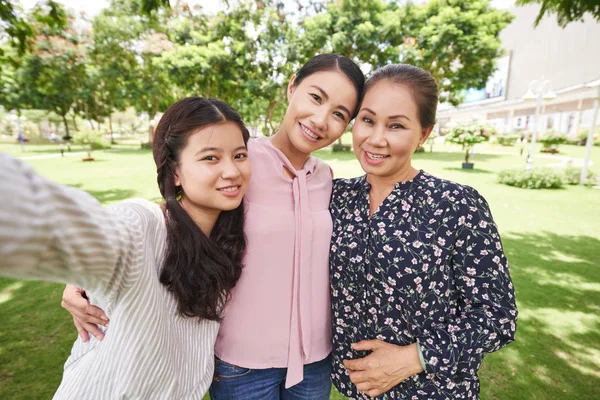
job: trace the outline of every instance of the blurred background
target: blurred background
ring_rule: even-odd
[[[276,132],[286,107],[285,86],[300,66],[316,53],[334,52],[354,59],[367,75],[379,66],[400,62],[427,69],[437,80],[441,91],[438,120],[431,138],[414,158],[415,166],[436,175],[475,187],[489,202],[501,232],[516,288],[520,314],[516,342],[486,358],[482,370],[482,399],[589,399],[600,397],[600,153],[598,107],[600,96],[600,3],[596,0],[470,0],[395,1],[375,0],[244,0],[234,1],[104,0],[94,1],[0,0],[0,151],[19,157],[53,180],[88,191],[104,205],[135,196],[160,201],[150,149],[155,126],[167,107],[182,96],[199,95],[226,100],[239,111],[255,137]],[[0,279],[0,399],[48,399],[59,385],[63,367],[76,333],[68,314],[60,308],[62,285]],[[338,178],[363,174],[351,151],[351,126],[339,142],[315,154],[330,164]],[[334,392],[331,399],[343,398]]]

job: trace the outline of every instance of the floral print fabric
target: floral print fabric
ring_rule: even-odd
[[[330,256],[333,330],[333,382],[342,395],[355,399],[369,399],[366,395],[357,391],[343,365],[343,360],[361,358],[369,353],[351,350],[350,345],[361,340],[378,339],[398,345],[419,343],[426,366],[425,372],[409,378],[378,398],[387,399],[479,399],[478,370],[485,354],[496,351],[514,339],[517,313],[514,292],[500,238],[486,201],[475,189],[437,178],[422,171],[412,181],[399,183],[374,213],[369,218],[369,185],[365,177],[334,181],[331,208],[334,225]]]

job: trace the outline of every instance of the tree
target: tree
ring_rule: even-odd
[[[109,8],[103,11],[93,19],[93,41],[88,51],[87,78],[88,83],[84,98],[88,110],[88,115],[93,115],[96,120],[108,118],[109,124],[109,131],[112,139],[113,129],[111,116],[113,112],[124,110],[131,102],[131,97],[136,84],[138,69],[138,61],[135,46],[143,27],[139,20],[135,17],[116,12]]]
[[[440,100],[456,104],[462,103],[465,89],[484,87],[488,78],[495,70],[494,59],[502,55],[499,33],[514,18],[508,12],[496,10],[489,6],[489,0],[432,0],[419,6],[410,2],[401,6],[393,2],[384,2],[380,0],[345,0],[328,3],[326,14],[319,14],[305,19],[299,39],[303,46],[309,46],[307,54],[317,51],[331,51],[351,57],[369,71],[390,63],[409,63],[429,71],[436,79],[440,87]]]
[[[85,62],[85,48],[81,42],[86,39],[73,26],[73,21],[71,17],[63,30],[47,24],[43,14],[38,6],[33,13],[34,29],[36,36],[31,52],[24,56],[20,70],[21,77],[19,89],[23,91],[28,103],[29,108],[41,109],[54,112],[61,116],[67,136],[71,136],[66,116],[71,111],[79,96],[80,89],[83,85],[86,77]]]
[[[598,21],[600,21],[600,2],[597,0],[517,0],[517,5],[524,5],[537,3],[541,5],[541,8],[535,22],[536,28],[544,16],[544,15],[553,13],[557,14],[557,18],[559,25],[563,28],[571,22],[581,21],[586,13],[590,13],[590,15]]]
[[[461,145],[465,153],[465,163],[463,164],[463,168],[469,164],[469,158],[471,150],[475,144],[489,141],[490,136],[494,134],[493,128],[475,123],[466,123],[462,124],[459,124],[453,127],[448,135],[445,136],[447,142]]]
[[[13,4],[8,0],[0,0],[0,37],[0,41],[6,36],[10,45],[17,50],[19,55],[23,55],[29,47],[31,39],[34,37],[34,31],[32,27],[26,20],[19,16]],[[45,22],[56,29],[62,29],[66,24],[66,14],[60,5],[56,1],[49,0],[37,7],[44,7],[47,11]],[[0,47],[0,56],[3,51]]]

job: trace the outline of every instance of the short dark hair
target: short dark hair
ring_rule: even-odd
[[[436,81],[429,72],[417,67],[407,64],[391,64],[378,69],[370,76],[365,85],[363,96],[380,81],[388,80],[395,84],[402,85],[408,87],[418,108],[418,116],[422,127],[426,128],[434,126],[436,122],[436,115],[438,100],[438,86]]]
[[[357,113],[360,100],[362,96],[363,90],[365,83],[365,78],[363,73],[360,69],[357,64],[350,59],[346,57],[330,53],[325,54],[320,54],[313,57],[300,68],[295,77],[294,85],[298,85],[307,77],[315,73],[325,71],[338,70],[344,74],[353,84],[357,93],[357,105],[350,119],[355,117]]]
[[[210,125],[233,122],[240,128],[245,144],[249,139],[249,133],[238,114],[231,106],[219,100],[200,97],[190,97],[176,102],[163,115],[157,127],[153,145],[153,154],[157,167],[159,191],[165,200],[164,210],[167,233],[167,246],[159,281],[167,287],[177,300],[179,313],[183,316],[216,321],[220,320],[223,307],[241,274],[241,264],[246,245],[246,241],[243,230],[244,212],[243,203],[234,210],[221,212],[210,234],[210,238],[206,236],[180,204],[178,200],[182,193],[182,188],[175,185],[175,173],[180,160],[180,155],[187,142],[189,135],[196,131]]]

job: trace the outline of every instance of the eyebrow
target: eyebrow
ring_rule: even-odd
[[[212,151],[219,152],[223,152],[223,150],[222,148],[210,147],[206,147],[196,152],[194,156],[197,156],[198,154]],[[243,145],[245,146],[240,146],[234,149],[233,152],[235,152],[241,150],[247,150],[247,146]]]
[[[388,119],[399,119],[403,118],[408,120],[409,122],[410,120],[411,119],[406,116],[401,114],[397,115],[389,116]],[[377,115],[374,111],[370,109],[365,107],[366,108],[363,108],[359,111],[365,111],[370,113],[375,116]]]
[[[321,88],[315,85],[312,85],[310,86],[318,90],[321,94],[328,102],[329,98],[329,97],[327,93]],[[351,115],[351,114],[347,107],[341,105],[336,106],[343,111],[349,116]]]

